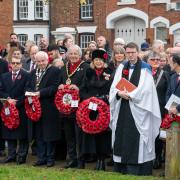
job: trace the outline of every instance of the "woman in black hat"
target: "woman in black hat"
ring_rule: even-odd
[[[111,84],[113,79],[112,70],[108,68],[106,63],[108,55],[107,54],[103,49],[97,49],[92,52],[92,61],[88,70],[87,68],[84,84],[84,85],[81,92],[80,90],[80,95],[82,100],[87,99],[94,96],[101,99],[107,103],[108,103],[108,96]],[[80,151],[83,158],[84,155],[89,154],[95,154],[97,155],[97,159],[96,170],[105,170],[105,165],[104,161],[106,154],[110,154],[111,146],[111,138],[110,131],[106,130],[102,132],[97,134],[90,134],[83,132],[82,131],[81,147]],[[90,118],[93,122],[98,116],[98,111],[92,111],[92,113],[90,113]],[[81,168],[84,168],[84,162],[82,157],[82,166]]]

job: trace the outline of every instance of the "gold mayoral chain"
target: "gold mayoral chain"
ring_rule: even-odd
[[[80,66],[84,61],[83,60],[71,74],[69,74],[68,65],[70,63],[66,63],[66,70],[68,78],[67,77],[66,84],[69,85],[71,84],[71,80],[70,77],[72,77],[78,69]]]

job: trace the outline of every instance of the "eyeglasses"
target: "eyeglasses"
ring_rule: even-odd
[[[11,62],[12,65],[16,65],[14,64],[19,65],[22,63],[20,62]]]

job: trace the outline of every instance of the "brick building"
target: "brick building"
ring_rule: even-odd
[[[77,43],[83,48],[85,48],[90,40],[96,39],[99,35],[104,35],[109,40],[111,45],[115,37],[120,37],[124,38],[126,42],[136,41],[139,45],[146,40],[150,43],[155,39],[160,39],[164,41],[168,46],[172,46],[176,42],[180,41],[180,0],[83,0],[87,3],[80,4],[80,0],[51,0],[50,7],[50,22],[51,40],[57,40],[63,38],[64,33],[71,33],[75,38]]]
[[[13,26],[12,28],[13,22],[13,4],[12,0],[0,0],[0,45],[1,45],[5,46],[7,42],[8,40],[9,42],[9,36],[12,31],[13,31]]]

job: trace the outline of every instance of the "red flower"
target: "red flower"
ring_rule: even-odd
[[[127,76],[129,75],[129,70],[125,69],[124,68],[123,73],[126,77]]]
[[[103,58],[107,60],[108,58],[108,54],[106,53],[104,53]]]
[[[41,105],[39,99],[39,97],[37,96],[29,96],[29,98],[31,98],[32,102],[30,103],[28,99],[28,97],[26,97],[25,101],[25,105],[26,113],[28,117],[31,121],[36,122],[40,119],[41,115]]]
[[[95,97],[88,98],[90,99],[85,100],[80,104],[76,113],[76,118],[78,126],[86,133],[91,134],[95,134],[100,133],[104,131],[108,128],[110,120],[110,110],[108,105],[102,100]],[[89,115],[91,111],[88,107],[90,102],[98,104],[97,105],[97,107],[98,115],[95,121],[90,120]]]
[[[171,125],[173,122],[177,122],[180,123],[180,116],[172,114],[166,114],[162,121],[161,126],[163,129],[167,129],[171,127]]]
[[[3,106],[3,107],[1,111],[1,115],[3,123],[4,121],[4,126],[5,126],[9,129],[15,129],[19,127],[20,123],[19,113],[15,105],[13,104],[5,103]],[[7,108],[9,109],[9,113],[8,116],[5,112],[5,109]]]
[[[71,107],[71,103],[73,99],[73,101],[78,101],[78,103],[80,99],[79,96],[79,90],[71,89],[69,89],[69,86],[71,85],[64,85],[64,89],[59,89],[56,94],[55,99],[55,104],[59,112],[60,112],[67,115],[71,114],[71,113],[76,111],[77,109],[77,107]]]

